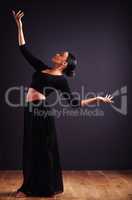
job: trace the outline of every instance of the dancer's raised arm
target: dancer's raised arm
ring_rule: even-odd
[[[27,44],[26,44],[23,31],[23,26],[21,18],[24,16],[24,12],[21,12],[21,10],[16,13],[14,12],[16,11],[12,10],[13,15],[17,25],[18,31],[18,38],[19,48],[21,52],[27,61],[33,66],[35,70],[39,70],[39,71],[49,68],[44,62],[34,56],[30,51]]]
[[[12,10],[13,15],[17,25],[18,31],[18,40],[19,46],[24,45],[25,44],[25,40],[23,31],[23,27],[21,19],[24,15],[24,12],[20,12],[22,11],[20,9],[16,14],[14,10]]]

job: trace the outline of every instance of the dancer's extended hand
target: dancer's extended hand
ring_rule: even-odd
[[[113,99],[112,101],[113,96],[109,95],[104,96],[106,97],[97,96],[97,100],[98,100],[105,103],[114,103]]]

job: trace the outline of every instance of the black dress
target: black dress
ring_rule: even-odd
[[[59,153],[56,128],[54,116],[52,114],[52,107],[48,105],[47,100],[35,100],[31,102],[25,102],[24,109],[24,125],[23,148],[23,159],[22,163],[23,175],[23,182],[21,186],[17,191],[21,191],[30,196],[50,196],[64,191],[62,172]],[[45,95],[46,97],[55,90],[57,91],[60,90],[65,98],[66,98],[71,107],[76,107],[76,108],[81,106],[81,101],[74,98],[70,90],[67,80],[64,75],[53,75],[46,73],[42,73],[41,71],[49,67],[40,60],[31,54],[26,44],[19,47],[22,53],[29,63],[34,67],[35,71],[32,77],[32,81],[30,86]]]

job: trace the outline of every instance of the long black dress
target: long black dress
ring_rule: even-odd
[[[52,114],[52,107],[49,106],[47,100],[35,100],[31,102],[25,102],[24,109],[24,125],[23,148],[23,160],[22,164],[23,170],[23,183],[17,191],[21,191],[25,193],[30,196],[50,196],[59,193],[63,193],[64,189],[60,159],[57,139],[57,135],[54,116]],[[74,98],[70,90],[67,80],[64,75],[53,75],[46,73],[42,73],[41,71],[48,68],[50,68],[37,58],[31,53],[26,45],[19,46],[19,47],[23,55],[34,68],[35,72],[32,77],[32,81],[30,86],[43,94],[44,89],[46,86],[49,87],[44,93],[46,97],[55,90],[52,89],[60,90],[63,94],[64,91],[64,96],[71,105],[73,107],[80,107],[80,100]],[[45,115],[44,113],[51,113]]]

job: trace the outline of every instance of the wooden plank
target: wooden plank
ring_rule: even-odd
[[[78,171],[70,170],[64,170],[63,173],[64,188],[64,192],[65,193],[56,195],[54,198],[34,197],[29,197],[28,196],[28,200],[39,200],[44,199],[55,200],[53,199],[60,200],[132,200],[132,170],[98,170],[76,170]],[[13,192],[15,192],[22,182],[22,171],[11,171],[7,170],[9,171],[0,171],[0,200],[16,200],[15,196],[14,196]],[[21,199],[26,200],[27,198],[23,198]]]

